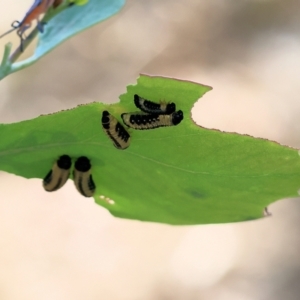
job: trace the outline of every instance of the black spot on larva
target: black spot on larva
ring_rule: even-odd
[[[95,190],[96,188],[95,184],[92,178],[92,175],[90,175],[88,183],[88,186],[90,190]]]
[[[147,114],[142,112],[124,113],[121,116],[123,120],[123,121],[127,126],[135,129],[140,130],[154,129],[159,127],[174,126],[179,124],[183,118],[183,113],[180,109],[179,111],[173,113],[169,115],[163,114]]]
[[[131,115],[129,120],[131,124],[135,124],[135,119],[134,115]],[[123,119],[123,116],[127,115],[125,114],[127,113],[123,113],[121,116]]]
[[[49,184],[51,182],[52,178],[52,170],[50,170],[47,174],[43,180],[44,184]]]
[[[74,183],[76,187],[80,194],[86,197],[91,197],[95,194],[96,186],[92,178],[91,171],[91,165],[90,161],[87,157],[83,156],[81,156],[76,160],[74,169],[73,174]]]
[[[118,135],[123,141],[127,142],[130,137],[129,133],[128,133],[122,125],[118,122],[116,125],[116,130],[118,134]]]
[[[139,125],[143,124],[142,123],[142,117],[140,115],[136,115],[135,118],[135,123]]]

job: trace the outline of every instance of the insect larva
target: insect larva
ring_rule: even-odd
[[[50,6],[52,6],[55,0],[35,0],[33,4],[25,15],[25,16],[22,21],[14,21],[11,26],[13,27],[13,28],[0,36],[0,38],[1,38],[7,34],[17,29],[17,34],[20,38],[21,39],[21,43],[20,47],[22,53],[23,52],[24,32],[31,27],[32,21],[36,20],[37,22],[37,26],[38,30],[42,33],[44,24],[39,20],[39,16],[44,13],[46,13]]]
[[[130,135],[118,120],[112,115],[107,111],[103,111],[102,116],[102,125],[103,129],[108,136],[112,141],[115,147],[122,150],[126,149],[129,146],[130,142]]]
[[[137,108],[138,108],[144,112],[148,113],[159,114],[170,114],[176,111],[176,107],[175,103],[163,103],[165,102],[157,103],[144,99],[136,94],[134,96],[134,102]]]
[[[123,113],[121,116],[123,120],[124,123],[129,127],[139,130],[150,129],[154,129],[159,127],[170,126],[175,126],[179,124],[183,119],[183,113],[180,109],[179,111],[173,113],[169,115],[150,114],[140,113],[134,112],[136,113]]]
[[[68,155],[62,155],[55,163],[52,168],[49,172],[45,177],[43,181],[43,186],[46,191],[50,192],[55,191],[62,187],[65,184],[69,177],[71,165],[72,164],[71,159]]]
[[[73,173],[73,177],[75,185],[80,194],[86,197],[92,197],[95,192],[96,187],[91,174],[91,166],[90,161],[87,157],[83,156],[81,156],[76,160]]]

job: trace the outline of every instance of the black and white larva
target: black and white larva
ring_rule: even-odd
[[[176,107],[175,103],[165,103],[167,102],[156,103],[145,99],[135,94],[134,97],[134,102],[137,108],[139,108],[141,111],[152,114],[171,114],[176,111]]]
[[[94,195],[96,187],[91,174],[91,165],[90,161],[87,157],[83,156],[80,156],[76,161],[74,166],[73,175],[74,183],[76,187],[80,194],[86,197],[91,197]]]
[[[59,158],[54,164],[52,168],[43,180],[43,186],[46,191],[50,192],[55,191],[62,187],[66,182],[68,179],[70,174],[70,170],[72,163],[71,158],[67,155],[63,155],[59,157]]]
[[[150,114],[134,112],[135,113],[123,113],[121,116],[123,120],[124,124],[125,124],[129,127],[139,130],[154,129],[159,127],[170,126],[175,126],[179,124],[183,119],[183,112],[180,110],[178,111],[168,115]]]
[[[129,134],[119,121],[112,115],[107,111],[103,111],[102,116],[102,125],[103,129],[108,136],[112,141],[115,147],[122,150],[126,149],[129,146],[130,142],[130,136]]]

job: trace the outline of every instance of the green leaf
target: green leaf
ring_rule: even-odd
[[[206,129],[196,125],[191,118],[191,110],[194,104],[210,87],[195,83],[167,78],[142,75],[138,80],[137,85],[128,86],[127,93],[120,97],[120,103],[109,105],[98,103],[80,106],[74,109],[40,117],[35,119],[14,124],[0,125],[1,144],[0,149],[0,169],[28,178],[43,178],[51,168],[56,159],[63,154],[68,154],[74,159],[83,155],[90,158],[93,166],[92,173],[97,187],[95,197],[96,202],[110,210],[112,214],[119,217],[174,224],[200,224],[233,222],[256,219],[262,217],[264,207],[280,198],[296,196],[300,185],[300,160],[298,151],[267,140],[254,138],[248,136]],[[101,116],[103,109],[107,110],[120,120],[120,113],[137,111],[133,101],[134,93],[153,101],[165,100],[175,102],[177,107],[184,112],[184,119],[179,125],[151,130],[129,130],[131,137],[131,145],[125,150],[117,150],[101,128]],[[115,205],[108,204],[104,198],[114,199]]]
[[[2,66],[0,68],[0,79],[1,79],[10,74],[26,67],[32,64],[68,38],[104,20],[117,13],[125,4],[125,0],[90,0],[84,5],[75,5],[71,7],[67,7],[67,2],[63,4],[54,10],[52,10],[44,17],[47,22],[44,28],[44,33],[39,33],[39,39],[38,44],[33,55],[27,59],[13,64],[9,64],[6,62],[2,62]],[[37,33],[37,29],[35,29],[28,38],[29,43]],[[18,52],[12,56],[18,57],[19,53]]]

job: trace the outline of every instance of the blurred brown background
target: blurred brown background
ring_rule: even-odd
[[[57,193],[49,194],[43,191],[40,179],[28,180],[0,172],[1,185],[0,218],[0,300],[104,299],[111,300],[206,300],[299,299],[300,287],[300,205],[297,198],[280,201],[270,206],[273,216],[258,221],[236,224],[176,227],[114,218],[103,208],[94,204],[93,200],[82,197],[75,191],[72,180]],[[139,73],[177,77],[213,86],[213,90],[204,96],[195,106],[193,113],[195,120],[203,126],[268,138],[293,147],[300,147],[299,97],[300,59],[300,0],[246,0],[242,1],[222,0],[201,1],[197,0],[128,0],[126,6],[119,14],[66,42],[31,67],[1,80],[0,123],[15,122],[94,101],[115,102],[120,94],[125,92],[126,85],[134,83]],[[33,1],[1,0],[0,32],[8,30],[12,20],[20,20]],[[15,33],[0,40],[0,50],[8,40],[17,45],[19,41]]]

